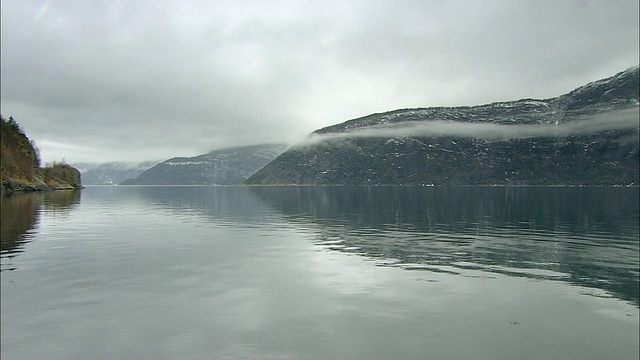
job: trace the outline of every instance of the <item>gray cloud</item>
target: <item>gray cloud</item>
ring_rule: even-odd
[[[296,142],[315,129],[376,112],[419,106],[468,105],[532,97],[552,97],[639,63],[638,6],[637,0],[605,1],[382,1],[336,1],[308,2],[292,0],[272,1],[118,1],[98,2],[51,0],[2,1],[1,41],[1,104],[3,116],[13,115],[42,149],[43,160],[108,161],[163,159],[175,156],[190,156],[227,146],[271,142]]]

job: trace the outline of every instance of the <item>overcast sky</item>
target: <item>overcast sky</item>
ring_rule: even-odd
[[[4,117],[13,116],[40,148],[43,161],[91,162],[161,160],[176,156],[192,156],[223,147],[271,142],[295,143],[316,129],[373,113],[411,107],[470,105],[532,97],[548,99],[591,81],[607,77],[639,63],[639,0],[519,0],[313,1],[189,0],[171,1],[149,0],[84,1],[78,0],[1,0],[1,112]]]

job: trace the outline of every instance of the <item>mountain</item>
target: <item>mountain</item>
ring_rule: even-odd
[[[15,191],[39,191],[67,189],[81,189],[81,174],[77,169],[67,164],[54,164],[52,166],[41,168],[40,163],[39,151],[34,142],[29,139],[15,120],[11,116],[8,120],[0,116],[0,193]]]
[[[119,162],[97,163],[78,163],[73,165],[82,172],[82,177],[84,185],[114,185],[122,182],[127,179],[133,179],[159,162],[160,161],[149,161],[137,163]]]
[[[263,144],[251,146],[222,149],[194,157],[179,157],[170,159],[158,164],[143,172],[136,178],[125,181],[121,185],[235,185],[240,184],[256,171],[268,163],[286,150],[287,146],[280,144]]]
[[[314,131],[306,142],[292,147],[248,179],[245,184],[363,185],[503,185],[507,184],[550,185],[638,185],[639,169],[638,129],[640,80],[638,66],[621,72],[609,78],[593,82],[558,97],[546,99],[526,99],[475,106],[404,109],[366,116]]]

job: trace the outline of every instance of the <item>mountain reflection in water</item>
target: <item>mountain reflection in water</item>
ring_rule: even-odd
[[[316,236],[315,244],[323,248],[368,257],[375,265],[454,274],[462,276],[489,276],[493,273],[543,280],[561,281],[601,291],[586,294],[597,296],[613,296],[640,307],[639,265],[638,188],[487,187],[251,187],[207,187],[177,188],[155,187],[105,188],[100,190],[131,201],[138,197],[154,206],[181,214],[200,214],[223,223],[237,223],[243,226],[269,226],[275,213],[280,214],[289,222],[300,228],[310,228]],[[80,191],[56,191],[58,192],[17,194],[2,197],[1,240],[2,271],[13,270],[11,258],[21,253],[36,232],[42,213],[62,214],[72,212],[80,202]],[[255,212],[260,203],[277,211]]]
[[[638,188],[484,187],[251,187],[251,191],[299,226],[312,226],[318,228],[317,244],[329,249],[361,255],[375,260],[376,265],[400,267],[409,270],[421,270],[471,275],[473,270],[537,279],[562,281],[585,287],[604,290],[606,295],[590,294],[596,296],[613,296],[639,306],[639,273]]]

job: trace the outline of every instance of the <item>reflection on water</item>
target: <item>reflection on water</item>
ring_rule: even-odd
[[[461,187],[252,187],[251,191],[287,216],[291,222],[316,226],[320,229],[317,244],[330,249],[362,255],[376,260],[377,265],[400,267],[409,270],[423,270],[460,274],[461,270],[476,269],[513,276],[563,281],[604,291],[639,306],[639,273],[638,188],[581,188]]]
[[[88,359],[102,356],[119,359],[457,359],[578,359],[638,358],[638,189],[307,187],[89,187],[80,193],[27,194],[2,199],[2,269],[14,269],[1,275],[0,351],[2,359]]]
[[[0,254],[1,260],[0,271],[15,270],[11,263],[11,258],[24,251],[25,244],[31,241],[32,233],[37,227],[42,211],[57,213],[65,213],[71,211],[80,201],[80,191],[73,191],[35,192],[9,194],[0,196],[0,217],[1,221],[0,232]]]

